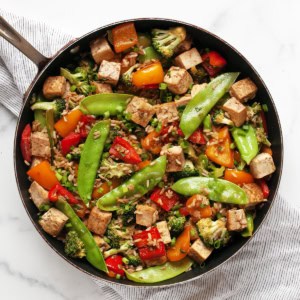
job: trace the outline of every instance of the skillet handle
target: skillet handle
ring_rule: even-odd
[[[50,58],[48,58],[43,55],[36,49],[26,40],[1,16],[0,17],[0,36],[7,40],[8,42],[14,46],[31,60],[38,68],[40,71],[50,60]]]

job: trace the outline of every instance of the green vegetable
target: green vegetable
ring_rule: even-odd
[[[55,144],[54,137],[54,113],[53,109],[50,109],[46,111],[45,115],[46,123],[46,127],[49,139],[52,155],[53,158],[53,148]]]
[[[99,165],[104,146],[109,133],[110,127],[110,121],[104,120],[97,123],[91,130],[85,142],[84,147],[82,151],[79,163],[78,174],[78,192],[82,200],[87,204],[91,198],[91,196],[93,189],[94,183]]]
[[[228,231],[226,227],[226,219],[224,218],[219,219],[215,221],[209,218],[203,218],[198,221],[197,226],[199,233],[199,235],[203,241],[206,245],[214,248],[217,249],[224,246],[229,242],[230,236]]]
[[[234,125],[233,121],[225,117],[224,112],[223,110],[219,109],[217,110],[215,110],[212,115],[212,120],[215,125],[219,125],[222,124],[230,126],[232,126]]]
[[[190,258],[186,257],[178,262],[167,262],[163,265],[151,267],[134,273],[130,273],[125,270],[126,275],[128,279],[135,282],[144,283],[154,283],[163,281],[168,279],[173,278],[189,270],[193,264],[193,262]]]
[[[104,259],[101,252],[94,239],[90,231],[86,227],[79,217],[76,214],[72,207],[64,200],[60,199],[55,202],[56,208],[66,215],[68,217],[73,229],[77,234],[79,238],[84,244],[86,254],[86,258],[90,264],[101,271],[108,272]]]
[[[171,216],[168,220],[168,227],[171,233],[171,234],[176,236],[180,234],[183,231],[185,222],[186,222],[186,218],[183,216],[175,217],[177,216]]]
[[[244,229],[241,234],[244,237],[248,237],[252,236],[254,229],[254,224],[253,215],[249,213],[246,213],[247,224],[247,228]]]
[[[114,161],[110,158],[107,158],[102,160],[100,167],[100,171],[102,176],[109,179],[114,178],[112,177],[119,178],[129,175],[130,174],[134,171],[134,167],[132,164],[122,163],[118,163]]]
[[[242,159],[248,164],[249,164],[252,159],[257,155],[259,150],[258,147],[258,143],[256,135],[255,130],[251,125],[246,126],[248,127],[243,126],[243,128],[238,128],[236,127],[232,129],[232,135],[235,143],[240,153]]]
[[[121,244],[119,244],[119,246],[115,248],[110,249],[104,252],[104,258],[111,257],[109,256],[115,255],[121,253],[123,254],[131,248],[132,248],[132,243],[130,241],[126,241]]]
[[[199,175],[199,173],[197,169],[195,167],[191,160],[186,160],[182,171],[176,172],[173,173],[173,177],[176,181],[182,178],[197,176]]]
[[[135,222],[135,215],[134,213],[136,209],[136,205],[135,205],[132,203],[123,203],[125,204],[121,204],[119,209],[117,211],[117,215],[121,217],[122,221],[122,222],[124,226],[129,225]]]
[[[191,74],[195,84],[199,84],[203,83],[209,79],[208,75],[204,68],[199,65],[196,66],[191,68],[190,71]]]
[[[212,126],[211,115],[209,114],[204,118],[203,123],[203,127],[204,131],[210,131],[212,130]]]
[[[197,194],[208,193],[208,198],[214,201],[231,204],[244,205],[248,203],[248,199],[245,191],[237,185],[228,181],[220,179],[211,178],[203,177],[191,177],[189,178],[185,178],[178,181],[171,186],[174,191],[185,196],[191,196]]]
[[[140,66],[140,64],[136,64],[134,65],[127,70],[127,71],[123,73],[121,77],[121,81],[127,86],[131,86],[132,84],[132,79],[134,71]]]
[[[147,33],[138,33],[138,45],[144,48],[151,46],[151,38],[149,34]]]
[[[67,255],[74,258],[82,258],[87,255],[86,254],[84,244],[78,236],[78,234],[73,230],[72,230],[67,233],[65,241],[65,245],[64,250]]]
[[[149,165],[143,169],[134,174],[129,180],[124,183],[103,196],[97,201],[97,207],[103,210],[110,211],[116,210],[120,207],[117,204],[117,199],[122,198],[128,197],[132,197],[137,199],[153,189],[162,179],[165,173],[166,165],[167,161],[165,156],[160,156]]]
[[[200,175],[202,175],[206,177],[209,177],[218,178],[223,176],[225,170],[225,166],[217,167],[209,160],[205,154],[201,154],[198,158],[197,160],[196,167]]]
[[[139,256],[131,255],[127,255],[126,257],[128,261],[128,263],[127,264],[135,266],[141,265],[142,264],[141,260]]]
[[[151,46],[150,46],[143,49],[145,53],[146,54],[140,55],[139,55],[138,59],[140,63],[144,63],[153,59],[155,59],[160,60],[161,58],[160,54]]]
[[[80,103],[79,107],[81,111],[85,114],[90,114],[98,116],[103,116],[107,111],[111,117],[119,114],[126,109],[127,104],[128,100],[132,98],[133,95],[112,93],[107,94],[97,94],[89,96],[83,99]]]
[[[196,130],[203,121],[206,116],[215,105],[229,89],[236,79],[240,73],[234,72],[236,73],[225,73],[217,77],[210,82],[205,88],[195,95],[193,99],[188,103],[182,114],[180,122],[180,127],[184,134],[186,138],[190,137],[192,133]]]
[[[45,111],[43,110],[34,110],[34,120],[39,122],[41,126],[42,130],[46,125]]]
[[[41,110],[45,111],[53,109],[55,119],[59,119],[61,117],[61,113],[63,112],[66,107],[65,100],[61,99],[56,99],[51,102],[37,102],[31,106],[31,109],[35,111],[37,110]],[[39,117],[41,117],[40,114]],[[42,121],[43,123],[45,122],[43,121]]]

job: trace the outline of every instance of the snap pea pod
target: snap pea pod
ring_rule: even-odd
[[[107,211],[113,211],[118,209],[117,200],[119,198],[130,197],[134,197],[139,198],[143,195],[152,190],[162,179],[165,173],[167,160],[166,161],[166,156],[161,156],[154,161],[149,165],[136,173],[127,181],[103,196],[97,200],[97,204],[98,208]]]
[[[256,135],[255,130],[251,125],[246,125],[241,128],[234,127],[231,132],[235,143],[238,149],[243,160],[248,164],[250,163],[253,158],[257,155],[259,150],[258,147],[258,143]]]
[[[195,95],[192,99],[187,105],[182,114],[180,122],[180,127],[184,134],[186,138],[190,137],[192,133],[196,130],[203,121],[206,116],[209,112],[222,97],[229,89],[236,79],[240,73],[235,72],[233,73],[225,73],[213,79],[205,88]]]
[[[81,154],[78,171],[78,192],[82,200],[86,203],[91,199],[91,195],[93,190],[94,183],[99,165],[104,146],[109,133],[110,127],[110,120],[104,120],[97,123],[91,130],[86,140]]]
[[[207,193],[209,198],[214,201],[219,202],[231,204],[243,205],[248,203],[248,198],[244,190],[237,185],[228,181],[220,179],[203,177],[188,177],[180,180],[174,183],[171,187],[174,191],[185,196],[191,196],[196,194]]]
[[[139,56],[138,58],[141,63],[144,63],[151,60],[152,59],[156,59],[160,60],[161,58],[160,54],[151,46],[144,48],[144,52],[145,54]]]
[[[81,240],[84,244],[86,253],[86,258],[91,265],[98,269],[107,273],[108,271],[103,257],[101,252],[94,239],[91,233],[84,224],[81,220],[76,214],[71,206],[64,200],[58,199],[55,203],[56,208],[66,215],[69,219],[71,225],[72,230],[75,230]]]
[[[244,229],[241,234],[244,237],[248,237],[252,236],[254,229],[254,224],[253,215],[249,213],[246,213],[247,226],[248,227]]]
[[[83,99],[80,103],[79,109],[85,114],[100,115],[102,116],[107,114],[111,116],[114,116],[119,114],[125,110],[128,102],[133,96],[128,94],[109,93],[107,94],[97,94],[89,96]]]
[[[128,279],[135,282],[142,283],[154,283],[163,281],[168,279],[173,278],[189,270],[189,268],[193,265],[193,261],[187,257],[179,261],[175,262],[167,262],[163,265],[151,267],[137,272],[131,273],[125,272]]]

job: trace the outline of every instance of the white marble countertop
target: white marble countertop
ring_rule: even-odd
[[[300,92],[299,77],[300,61],[299,57],[300,49],[300,25],[298,13],[300,8],[300,1],[238,1],[233,0],[195,1],[186,1],[179,7],[176,3],[173,8],[167,1],[152,0],[150,4],[142,5],[140,1],[133,1],[129,4],[123,0],[119,5],[114,1],[105,4],[101,1],[89,0],[88,17],[82,17],[83,4],[76,6],[75,1],[45,1],[29,0],[25,1],[12,0],[1,3],[1,7],[17,14],[40,20],[74,35],[79,36],[93,29],[116,20],[127,19],[133,17],[165,17],[177,19],[196,24],[217,34],[238,49],[255,67],[266,83],[273,97],[279,112],[283,130],[285,149],[285,157],[283,175],[279,192],[293,205],[300,209],[297,184],[300,178],[299,173],[300,165],[298,156],[300,145],[300,120],[299,116],[300,106]],[[69,265],[49,248],[36,231],[27,216],[20,200],[14,176],[13,163],[13,142],[16,120],[4,107],[0,106],[0,181],[1,199],[0,222],[1,243],[0,252],[0,299],[7,299],[74,299],[103,299],[94,284],[88,277]]]

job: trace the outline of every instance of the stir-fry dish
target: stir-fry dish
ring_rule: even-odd
[[[29,194],[38,211],[39,223],[45,232],[61,241],[67,256],[77,259],[85,259],[94,267],[117,279],[128,279],[136,282],[151,283],[166,280],[204,264],[214,257],[213,252],[232,243],[241,236],[247,238],[253,235],[256,211],[269,197],[268,181],[275,170],[265,117],[269,108],[256,97],[257,87],[251,79],[237,72],[226,72],[227,65],[226,54],[207,48],[196,48],[190,35],[183,27],[160,29],[155,28],[145,33],[137,33],[133,22],[116,26],[90,43],[90,50],[73,53],[73,60],[44,81],[42,90],[33,95],[31,108],[34,114],[34,121],[25,127],[21,139],[21,149],[31,183]]]

